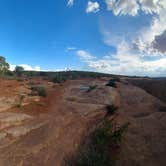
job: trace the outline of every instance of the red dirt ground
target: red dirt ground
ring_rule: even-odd
[[[52,88],[50,88],[49,94],[47,98],[43,98],[38,102],[32,102],[31,104],[18,108],[9,109],[6,112],[18,113],[18,117],[23,114],[29,115],[33,120],[22,121],[16,124],[12,124],[7,128],[1,130],[2,137],[4,137],[4,133],[8,133],[5,137],[0,140],[0,165],[5,166],[39,166],[37,165],[46,166],[60,166],[62,163],[65,156],[74,153],[79,145],[84,139],[88,132],[92,128],[104,118],[105,112],[105,102],[114,102],[116,97],[116,92],[110,88],[105,91],[105,82],[96,80],[88,79],[83,80],[69,81],[62,85],[56,85]],[[83,84],[90,85],[95,83],[101,86],[96,90],[94,92],[88,93],[80,90],[80,86]],[[104,94],[99,91],[109,92],[109,89],[114,95],[107,101],[105,100],[105,96],[111,93]],[[101,94],[101,99],[99,102],[96,97],[96,94]],[[69,101],[72,95],[76,98],[74,101]],[[12,81],[12,83],[16,84],[20,84],[16,81]],[[4,110],[3,112],[3,116],[4,118]],[[4,89],[3,87],[0,88]]]
[[[166,161],[165,157],[166,151],[166,113],[158,111],[160,106],[164,106],[166,105],[140,88],[124,83],[119,83],[117,89],[111,88],[105,86],[107,79],[84,79],[68,81],[62,85],[53,85],[45,80],[40,79],[21,82],[13,80],[0,80],[0,98],[2,97],[11,98],[19,95],[20,91],[27,95],[29,103],[19,108],[13,107],[1,111],[2,107],[0,107],[0,166],[61,166],[65,156],[67,156],[75,153],[78,147],[92,129],[102,120],[105,115],[105,106],[108,104],[114,104],[120,107],[119,113],[116,114],[116,124],[119,125],[125,122],[130,122],[130,126],[122,143],[121,151],[118,159],[116,163],[117,166],[166,166]],[[36,98],[29,97],[28,82],[33,82],[47,85],[49,90],[47,97],[36,101]],[[98,84],[98,89],[88,93],[79,87]],[[4,104],[2,100],[0,104]]]
[[[117,162],[117,166],[165,166],[166,164],[166,122],[166,112],[160,112],[159,108],[166,105],[158,99],[149,94],[144,90],[129,84],[128,85],[124,84],[119,84],[119,91],[121,99],[121,109],[123,110],[121,113],[121,117],[131,123],[130,124],[128,131],[121,147],[121,153]]]

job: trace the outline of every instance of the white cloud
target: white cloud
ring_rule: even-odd
[[[10,65],[9,70],[14,71],[14,70],[16,66],[17,65],[14,65],[10,64],[9,67]]]
[[[16,66],[20,66],[24,68],[24,70],[29,71],[38,71],[53,72],[68,71],[72,71],[72,69],[68,67],[60,69],[50,69],[44,70],[39,67],[41,66],[36,66],[32,67],[32,66],[26,64],[14,65],[10,64],[10,69],[8,70],[14,71],[14,70]]]
[[[165,41],[163,38],[164,32],[166,29],[166,0],[131,0],[133,1],[127,0],[105,0],[108,10],[110,10],[116,15],[126,15],[126,14],[134,16],[137,15],[139,10],[141,10],[146,14],[152,14],[152,20],[150,26],[148,26],[144,27],[134,34],[130,35],[125,33],[121,34],[119,34],[115,33],[115,34],[111,33],[111,30],[103,28],[102,31],[104,42],[109,45],[114,46],[116,47],[119,42],[123,40],[124,40],[125,37],[128,38],[128,44],[132,45],[133,49],[134,50],[142,54],[142,56],[165,56],[166,54],[165,47]],[[159,36],[162,37],[162,40],[157,40]]]
[[[105,0],[106,6],[107,4],[107,9],[110,10],[112,10],[115,15],[124,15],[128,14],[133,16],[137,15],[139,8],[139,3],[138,5],[137,0],[117,0],[119,1],[115,0]]]
[[[115,55],[111,55],[103,56],[103,58],[98,59],[93,55],[86,51],[82,50],[77,51],[77,55],[86,63],[88,67],[92,69],[97,71],[110,73],[130,75],[139,75],[162,76],[166,76],[166,34],[166,0],[105,0],[106,5],[108,10],[112,11],[116,15],[126,15],[135,16],[139,14],[139,11],[141,11],[145,14],[151,14],[152,20],[150,26],[146,26],[141,29],[133,35],[123,34],[124,35],[117,34],[113,34],[110,28],[108,31],[102,30],[103,37],[106,44],[113,46],[117,48],[117,52]],[[86,12],[95,12],[100,9],[100,5],[94,5],[95,2],[89,1]],[[124,39],[127,38],[127,41]],[[156,56],[155,58],[152,56]]]
[[[86,62],[96,58],[96,57],[92,55],[88,52],[83,50],[79,50],[75,52],[77,53],[76,54],[84,61],[86,61]]]
[[[150,55],[155,55],[161,54],[162,56],[163,52],[159,49],[155,48],[153,44],[155,42],[157,42],[156,39],[157,36],[161,36],[164,32],[166,29],[166,8],[161,10],[160,11],[157,17],[154,17],[150,26],[151,27],[146,27],[141,30],[138,37],[133,41],[133,42],[137,49],[143,53],[146,53]],[[165,46],[165,43],[160,43],[160,44],[164,44]],[[164,42],[164,40],[162,41]]]
[[[87,13],[91,13],[91,12],[95,13],[99,11],[100,10],[100,6],[98,2],[96,2],[88,1],[88,4],[86,10]]]
[[[99,59],[95,58],[88,58],[88,60],[83,60],[87,65],[87,67],[94,71],[110,73],[128,75],[139,75],[146,76],[144,75],[153,76],[166,76],[166,57],[162,57],[156,60],[146,60],[141,56],[138,54],[134,54],[128,44],[124,41],[120,43],[117,48],[117,52],[115,55],[111,55],[103,56],[105,57]],[[91,55],[90,53],[86,52],[87,55]]]
[[[152,14],[153,13],[160,13],[160,9],[161,10],[165,8],[166,8],[166,1],[164,0],[105,0],[106,6],[107,4],[107,9],[112,11],[115,15],[126,15],[126,14],[134,16],[137,15],[139,10],[142,10],[143,12]]]
[[[67,6],[68,5],[69,6],[73,6],[74,4],[74,0],[68,0]]]
[[[146,13],[152,13],[150,14],[155,13],[159,13],[162,7],[163,9],[164,5],[163,7],[164,3],[164,0],[140,0],[139,3],[140,1],[142,11],[144,11]]]
[[[13,71],[14,71],[14,70],[16,66],[20,66],[24,68],[24,70],[29,71],[41,71],[41,70],[40,66],[36,66],[32,67],[32,66],[26,64],[14,65],[10,64],[10,70]]]
[[[149,0],[140,0],[140,2],[142,5],[142,10],[146,13],[151,13],[156,12],[154,13],[158,12],[158,8],[157,1]]]

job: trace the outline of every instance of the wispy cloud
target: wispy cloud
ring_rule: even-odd
[[[88,61],[95,59],[96,57],[92,55],[88,52],[84,50],[79,50],[77,51],[76,52],[76,53],[82,60],[87,62]]]
[[[73,6],[74,4],[74,0],[68,0],[67,5],[69,6]]]
[[[67,52],[72,51],[74,51],[78,49],[75,47],[67,47],[65,51]]]

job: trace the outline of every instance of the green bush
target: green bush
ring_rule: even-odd
[[[69,166],[110,166],[114,165],[115,159],[115,158],[111,156],[111,151],[115,150],[115,148],[119,148],[121,142],[124,134],[126,130],[128,127],[128,123],[125,124],[119,128],[115,130],[111,121],[104,121],[102,126],[96,129],[90,136],[87,143],[86,143],[81,146],[80,146],[78,154],[74,157],[70,158],[65,158],[65,163]]]
[[[23,78],[17,78],[17,79],[18,82],[22,82],[26,80]]]
[[[22,106],[22,103],[25,97],[24,95],[20,95],[18,98],[18,103],[17,101],[16,107],[18,107],[18,108]]]
[[[116,145],[120,146],[120,144],[123,138],[124,134],[127,130],[129,125],[129,123],[126,123],[114,131],[111,137],[111,141],[113,146]]]
[[[17,77],[21,77],[23,73],[24,69],[22,66],[16,66],[14,71]]]
[[[14,72],[13,72],[9,70],[8,71],[7,70],[5,74],[8,76],[14,77],[12,76],[14,76]]]
[[[65,77],[64,77],[60,75],[56,75],[58,76],[54,76],[52,79],[52,82],[57,83],[62,83],[66,81]]]
[[[72,102],[74,102],[78,99],[75,97],[70,97],[68,100]]]
[[[118,108],[119,107],[117,107],[113,105],[107,105],[106,107],[107,115],[113,115]]]
[[[159,109],[159,111],[164,112],[166,112],[166,106],[160,106]]]
[[[48,96],[47,95],[47,88],[44,86],[31,86],[32,93],[33,92],[37,93],[37,95],[44,97]]]
[[[6,58],[2,56],[0,56],[0,76],[1,76],[5,75],[8,71],[10,66],[9,65],[6,61]]]
[[[116,81],[114,79],[110,79],[108,83],[105,85],[108,86],[112,87],[117,88]]]
[[[108,86],[112,87],[117,88],[116,82],[120,82],[120,78],[116,76],[113,76],[106,85],[107,86]]]
[[[90,85],[88,91],[86,92],[91,92],[91,91],[96,89],[98,86],[99,85]]]
[[[105,85],[108,86],[112,87],[117,88],[115,81],[111,80]]]
[[[0,74],[0,78],[2,78],[6,80],[15,80],[17,78],[15,76],[11,76],[4,74],[2,77]]]
[[[112,80],[116,82],[120,82],[121,81],[119,77],[118,76],[114,76],[113,75]]]

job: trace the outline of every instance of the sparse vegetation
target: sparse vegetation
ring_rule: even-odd
[[[2,75],[2,76],[8,72],[9,68],[9,64],[7,63],[5,58],[1,56],[0,57],[0,75]]]
[[[23,73],[24,69],[22,66],[16,66],[14,71],[17,77],[21,77]]]
[[[12,78],[13,76],[14,78],[14,72],[9,70],[5,72],[5,75]]]
[[[60,75],[58,75],[54,76],[51,80],[53,81],[51,82],[58,83],[62,83],[66,81],[66,78]]]
[[[112,76],[112,80],[116,82],[120,82],[120,80],[121,82],[120,77],[116,76]]]
[[[47,96],[47,88],[44,86],[40,85],[38,86],[31,86],[32,93],[36,94],[40,96],[45,97]]]
[[[119,107],[117,107],[113,105],[107,105],[106,107],[107,115],[113,115],[118,108]]]
[[[68,100],[72,102],[76,101],[78,99],[75,97],[70,97]]]
[[[120,78],[116,76],[113,76],[106,85],[107,86],[108,86],[112,87],[117,88],[116,82],[120,82]]]
[[[92,78],[109,77],[113,75],[107,74],[94,72],[82,71],[68,71],[56,72],[52,72],[36,71],[23,71],[23,74],[28,77],[42,77],[49,80],[53,81],[55,77],[55,82],[61,80],[61,79],[64,80],[71,79],[88,78]]]
[[[22,78],[17,78],[18,83],[19,82],[22,82],[26,79]]]
[[[18,108],[22,106],[22,103],[25,97],[24,95],[20,95],[18,98],[18,104],[17,102],[16,107],[18,107]]]
[[[94,90],[99,86],[97,85],[90,85],[88,91],[86,92],[90,92]]]
[[[166,106],[160,106],[159,111],[162,112],[166,112]]]
[[[114,129],[113,126],[112,122],[107,120],[103,122],[102,126],[98,128],[91,134],[89,139],[88,142],[81,146],[80,146],[78,154],[76,157],[71,159],[73,160],[67,159],[65,159],[65,163],[70,166],[112,166],[114,163],[115,159],[112,155],[111,157],[111,152],[119,148],[121,142],[125,132],[127,129],[129,124],[127,123],[117,129]]]
[[[105,85],[108,86],[112,87],[117,88],[117,86],[114,80],[110,79],[112,80],[108,80],[110,81]]]

